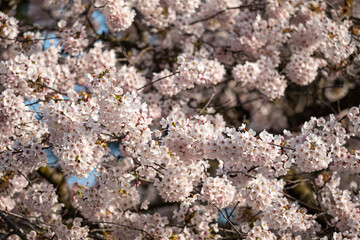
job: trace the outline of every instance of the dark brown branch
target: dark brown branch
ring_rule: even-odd
[[[90,223],[101,224],[109,224],[123,227],[138,231],[139,231],[144,234],[148,235],[152,239],[154,239],[154,237],[148,232],[142,229],[134,227],[129,226],[124,224],[120,224],[113,222],[102,221],[100,222],[92,222]]]
[[[214,204],[211,204],[216,207],[220,213],[227,221],[230,225],[236,232],[237,233],[241,236],[242,235],[243,235],[234,225],[228,217],[224,215],[220,208],[218,207]]]
[[[181,72],[176,72],[174,73],[173,73],[158,79],[147,84],[137,89],[137,91],[138,91],[157,82],[169,77],[173,76]]]
[[[232,175],[230,174],[236,174],[240,173],[246,176],[251,178],[256,179],[256,177],[249,174],[243,171],[230,171],[225,173]]]
[[[202,19],[196,20],[190,23],[189,25],[193,25],[197,23],[209,20],[221,14],[226,12],[226,11],[239,9],[246,8],[252,8],[260,6],[264,6],[263,4],[255,5],[257,4],[253,4],[249,5],[246,5],[234,7],[230,7],[220,11],[212,15]]]
[[[15,234],[19,236],[22,240],[27,240],[26,236],[21,232],[19,228],[17,228],[17,226],[8,218],[7,217],[1,209],[0,212],[0,216],[9,226],[10,227],[12,228]]]
[[[61,94],[65,96],[67,96],[67,94],[61,91],[45,85],[37,82],[32,82],[30,83],[34,83],[40,86],[54,91],[55,92],[59,94]]]

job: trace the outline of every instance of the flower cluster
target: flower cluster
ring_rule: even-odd
[[[82,53],[83,49],[88,45],[88,41],[87,36],[85,29],[85,26],[84,26],[78,22],[75,22],[71,28],[65,28],[66,22],[59,22],[60,28],[64,28],[64,29],[61,33],[60,38],[60,42],[59,44],[63,47],[64,51],[70,53],[68,54],[76,56],[80,53]]]
[[[51,89],[67,90],[74,85],[70,84],[62,84],[62,80],[60,80],[61,74],[69,69],[65,66],[59,67],[58,62],[60,47],[49,47],[46,51],[35,53],[28,57],[22,54],[18,55],[14,58],[7,61],[0,61],[0,81],[3,86],[14,91],[14,94],[20,94],[25,97],[35,99],[41,98],[42,100],[48,93],[55,92]]]
[[[262,220],[266,227],[273,229],[289,229],[293,232],[309,230],[315,226],[314,218],[310,215],[306,214],[306,210],[302,209],[295,203],[289,203],[287,199],[283,197],[281,192],[284,186],[284,182],[280,181],[275,181],[266,178],[261,175],[257,175],[256,178],[248,182],[246,186],[242,190],[242,197],[246,200],[246,204],[250,206],[255,210],[264,212]]]
[[[246,240],[264,239],[269,240],[274,240],[276,239],[276,235],[272,233],[272,232],[268,230],[268,226],[265,224],[264,223],[260,224],[257,221],[257,223],[249,232],[248,229],[246,229],[250,227],[243,227],[244,231],[248,232],[247,233]],[[245,224],[244,226],[246,226]]]
[[[118,83],[123,83],[122,88],[124,92],[136,90],[142,87],[146,84],[146,79],[139,73],[137,71],[134,67],[129,67],[125,65],[124,65],[116,71],[116,79]]]
[[[360,46],[360,4],[355,1],[286,1],[270,0],[252,1],[230,0],[66,0],[58,1],[31,0],[26,3],[1,4],[0,21],[0,202],[1,218],[9,224],[1,224],[0,235],[15,239],[171,239],[272,239],[356,239],[360,236],[359,195],[360,152],[358,140],[360,129],[360,112],[356,96],[360,63],[357,57]]]
[[[263,130],[257,137],[255,131],[252,130],[246,131],[244,124],[238,130],[231,128],[227,128],[215,141],[211,141],[206,144],[206,156],[213,159],[222,159],[222,163],[223,169],[219,169],[219,173],[229,173],[230,176],[236,179],[235,183],[241,183],[241,180],[250,178],[245,174],[251,171],[251,169],[256,168],[265,175],[273,175],[277,176],[286,174],[287,170],[291,165],[291,161],[288,160],[288,156],[281,153],[279,146],[283,140],[282,136],[272,135]],[[240,157],[242,161],[238,161]]]
[[[360,112],[359,107],[352,107],[349,111],[347,115],[347,116],[353,125],[353,132],[357,133],[360,132]]]
[[[95,77],[88,75],[89,81],[90,82],[89,87],[93,93],[99,108],[99,114],[98,118],[99,122],[107,128],[107,130],[119,136],[126,135],[125,139],[124,150],[130,153],[134,151],[139,143],[150,141],[151,133],[148,126],[151,122],[151,119],[147,115],[147,107],[146,103],[142,103],[135,91],[123,93],[122,85],[123,83],[118,80],[115,75],[116,68]]]
[[[2,153],[1,161],[1,170],[6,171],[10,170],[11,171],[22,171],[26,173],[32,172],[42,166],[46,166],[47,162],[47,156],[45,152],[39,144],[33,143],[27,143],[15,142],[10,148]]]
[[[325,17],[322,22],[323,26],[323,37],[320,46],[321,50],[325,56],[330,62],[334,64],[338,64],[352,54],[355,50],[355,45],[352,41],[351,33],[347,29],[350,24],[346,21],[342,24],[338,24],[330,19]]]
[[[152,237],[160,239],[169,239],[177,237],[173,232],[172,228],[166,226],[169,222],[168,217],[162,217],[158,212],[152,215],[148,214],[140,214],[133,212],[129,212],[122,213],[118,215],[116,220],[117,224],[112,225],[112,229],[114,232],[114,236],[118,239],[124,239],[124,236],[130,237],[132,239],[141,239],[144,234],[149,237]],[[142,232],[140,232],[136,229],[142,229]],[[184,239],[186,238],[181,238],[181,234],[178,239]],[[124,226],[132,226],[130,227],[122,227]]]
[[[247,204],[252,207],[259,210],[266,210],[271,204],[275,200],[280,196],[279,193],[283,186],[283,181],[274,181],[270,180],[260,174],[255,177],[257,178],[247,182],[242,194],[243,198],[247,199]]]
[[[246,87],[250,89],[254,89],[258,84],[257,85],[257,80],[261,73],[260,68],[257,63],[246,62],[244,65],[238,64],[233,70],[233,74],[236,81],[240,82],[241,85]]]
[[[176,201],[184,201],[190,194],[193,190],[193,185],[200,181],[203,174],[201,173],[202,167],[200,164],[194,162],[190,164],[178,164],[174,166],[168,166],[161,180],[156,179],[154,184],[157,188],[160,194],[165,201],[173,202]]]
[[[286,198],[280,198],[275,201],[273,201],[271,207],[269,207],[264,215],[264,221],[268,222],[269,228],[276,229],[285,229],[289,230],[293,232],[299,232],[317,228],[315,222],[314,217],[306,213],[306,209],[300,208],[297,203],[292,203],[290,204]]]
[[[195,13],[196,9],[200,6],[200,0],[175,0],[171,2],[171,5],[177,12],[191,14]]]
[[[100,126],[96,123],[92,121],[92,113],[98,106],[91,100],[87,102],[82,102],[77,105],[73,103],[63,101],[50,103],[44,111],[44,118],[51,134],[50,141],[54,146],[54,153],[59,159],[59,164],[70,173],[74,173],[78,176],[85,177],[102,161],[108,150],[104,144],[100,141],[98,141],[98,131],[87,131],[87,128],[99,128]]]
[[[12,44],[17,36],[18,36],[19,31],[18,28],[18,21],[16,18],[12,17],[10,17],[6,14],[2,12],[0,12],[0,46],[5,47]]]
[[[208,86],[210,85],[214,85],[222,81],[225,73],[225,69],[218,61],[210,60],[199,60],[195,59],[191,60],[187,60],[182,56],[178,56],[178,62],[180,65],[178,68],[179,76],[176,76],[175,81],[176,86],[178,86],[179,90],[187,89],[189,88],[193,88],[195,84]]]
[[[111,221],[114,216],[109,214],[109,212],[125,211],[135,207],[140,203],[140,196],[136,187],[131,183],[134,177],[129,174],[124,174],[128,168],[132,167],[131,161],[125,160],[122,164],[108,171],[104,169],[100,171],[101,175],[97,180],[99,185],[97,188],[93,188],[77,186],[77,191],[75,195],[75,200],[74,205],[83,211],[86,217],[93,220],[104,220]]]
[[[89,229],[87,226],[81,227],[81,222],[84,221],[80,218],[75,218],[73,221],[66,225],[62,224],[63,223],[58,223],[57,228],[54,229],[55,231],[56,236],[60,239],[65,240],[76,240],[85,239],[88,235]]]
[[[307,172],[317,171],[323,169],[327,168],[328,164],[332,161],[327,151],[326,145],[322,139],[314,134],[308,134],[310,135],[297,137],[296,140],[294,138],[294,142],[297,142],[296,146],[296,151],[298,154],[298,158],[296,162],[301,170]],[[302,142],[299,138],[303,138]]]
[[[337,121],[332,114],[329,121],[327,121],[323,118],[318,119],[313,117],[310,121],[304,123],[302,130],[302,134],[288,138],[286,145],[289,147],[289,155],[295,158],[297,165],[302,171],[309,172],[316,171],[327,168],[329,164],[333,161],[342,168],[349,165],[343,163],[348,161],[347,156],[343,151],[342,145],[346,142],[345,139],[349,138],[350,134],[346,133],[345,128]]]
[[[162,29],[168,26],[175,21],[176,17],[176,11],[170,6],[168,6],[161,1],[159,0],[139,0],[136,7],[144,16],[146,20],[148,25],[153,25],[161,29]]]
[[[108,50],[109,49],[103,50],[104,46],[102,42],[99,41],[94,43],[94,46],[88,52],[84,52],[80,58],[68,57],[67,56],[66,60],[69,64],[70,71],[74,73],[75,77],[78,79],[78,83],[81,84],[86,85],[88,79],[84,76],[88,73],[95,74],[99,74],[112,67],[116,66],[116,57],[114,49]]]
[[[181,118],[181,112],[172,112],[166,119],[162,119],[160,123],[164,129],[168,127],[169,133],[163,140],[163,143],[170,149],[182,160],[199,160],[204,158],[206,149],[206,143],[212,139],[215,134],[214,125],[209,122],[206,117],[200,116],[195,116],[193,120]]]
[[[287,64],[286,69],[286,74],[289,78],[292,81],[299,85],[307,85],[314,81],[317,75],[317,72],[319,68],[327,64],[326,63],[326,62],[312,57],[305,53],[301,53],[299,54],[293,54],[289,63]]]
[[[119,210],[126,210],[130,208],[134,207],[140,203],[140,196],[136,187],[130,183],[133,179],[134,181],[133,176],[124,174],[123,171],[125,170],[118,167],[110,171],[101,173],[101,176],[99,180],[100,187],[99,191],[103,190],[103,194],[105,191],[107,196],[104,196],[104,198],[107,199],[104,203],[109,204],[113,206]],[[124,165],[120,167],[124,167]]]
[[[301,23],[297,26],[293,26],[293,31],[294,31],[291,35],[290,43],[291,45],[291,49],[294,53],[294,54],[298,53],[302,53],[304,52],[310,54],[312,54],[320,45],[322,35],[321,28],[321,23],[319,19],[317,18],[313,18],[308,21],[305,25]]]
[[[178,220],[176,221],[181,222],[186,221],[190,225],[196,226],[193,231],[190,227],[186,227],[186,231],[184,231],[184,239],[205,239],[211,236],[215,238],[220,237],[220,236],[216,234],[218,232],[218,228],[217,224],[212,223],[213,221],[218,219],[217,210],[216,208],[211,206],[207,207],[201,205],[197,205],[190,207],[185,205],[181,205],[179,209],[174,211],[174,216]]]
[[[21,134],[20,128],[21,124],[27,123],[32,121],[31,113],[29,113],[27,107],[25,106],[23,98],[19,96],[14,95],[14,91],[11,89],[7,89],[1,93],[0,98],[0,150],[4,150],[8,146],[11,144],[10,137],[15,134]]]
[[[58,197],[56,193],[54,192],[56,191],[53,185],[44,183],[43,182],[39,184],[34,184],[27,192],[24,202],[25,207],[31,211],[33,211],[42,214],[48,213],[50,211],[55,212],[61,208],[62,204],[58,204]]]
[[[185,172],[181,168],[177,167],[169,167],[165,173],[163,178],[161,182],[156,179],[154,184],[157,188],[161,197],[167,201],[173,202],[174,201],[184,201],[186,197],[188,197],[193,189],[192,183]]]
[[[164,70],[158,73],[154,73],[153,76],[153,82],[158,80],[159,79],[163,79],[164,77],[164,80],[159,81],[155,83],[154,82],[154,87],[158,90],[160,94],[167,96],[171,96],[170,97],[177,94],[178,93],[180,89],[178,88],[174,82],[175,80],[175,76],[169,76],[172,75],[170,71],[167,69]]]
[[[236,191],[235,187],[231,185],[231,183],[226,177],[220,178],[219,177],[213,178],[209,177],[204,180],[204,183],[201,192],[203,199],[208,202],[214,204],[220,208],[224,208],[231,204],[233,199],[236,192]]]
[[[332,220],[337,228],[346,236],[350,239],[356,239],[360,232],[360,217],[357,209],[359,208],[358,195],[354,202],[352,199],[351,192],[348,190],[343,190],[339,189],[340,185],[340,179],[335,171],[335,173],[329,181],[329,184],[325,185],[325,190],[322,194],[322,199],[324,206],[328,206],[328,213],[334,217]],[[330,203],[333,202],[333,204]]]
[[[8,196],[9,197],[13,196],[16,192],[19,192],[23,190],[28,184],[27,180],[22,175],[18,175],[13,171],[4,171],[4,173],[1,177],[0,184],[0,197],[4,197]]]
[[[270,57],[263,56],[255,63],[250,63],[248,62],[243,65],[238,65],[233,68],[233,73],[234,79],[250,90],[255,88],[270,99],[275,99],[279,98],[283,95],[287,85],[284,76],[280,75],[274,68],[278,65]]]
[[[127,1],[121,0],[102,0],[97,2],[104,7],[102,11],[106,17],[106,23],[112,31],[121,31],[126,29],[130,27],[134,20],[136,14],[134,10],[132,10]]]

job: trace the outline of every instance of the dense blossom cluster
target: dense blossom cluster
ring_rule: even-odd
[[[206,178],[204,181],[202,191],[203,199],[209,202],[214,204],[220,208],[224,208],[232,203],[232,201],[236,192],[236,190],[226,178],[221,178],[217,177],[215,178]]]
[[[218,83],[222,81],[225,73],[225,69],[218,61],[210,60],[201,60],[195,59],[191,60],[187,60],[182,56],[178,57],[178,62],[180,65],[178,68],[179,76],[175,77],[174,83],[178,86],[179,90],[183,90],[189,88],[193,88],[194,84],[203,85],[213,85]]]
[[[18,28],[17,30],[18,20],[15,19],[17,18],[11,17],[2,12],[0,12],[0,45],[4,47],[13,43],[19,32]]]
[[[83,102],[77,106],[74,104],[69,104],[62,101],[57,103],[53,102],[49,104],[44,111],[44,119],[49,127],[50,135],[49,141],[53,144],[55,154],[58,158],[61,166],[70,173],[74,173],[80,177],[86,177],[102,159],[107,152],[107,148],[102,143],[97,141],[97,131],[84,133],[86,132],[86,128],[92,127],[99,128],[98,124],[92,121],[91,116],[92,111],[95,107],[93,101]]]
[[[348,155],[344,153],[345,148],[343,146],[346,142],[345,140],[350,137],[351,134],[346,133],[346,129],[337,121],[332,114],[329,121],[327,121],[323,118],[319,118],[319,119],[312,117],[310,121],[304,123],[301,135],[290,137],[287,141],[287,145],[291,149],[295,149],[295,151],[290,151],[289,155],[297,158],[297,163],[299,168],[306,172],[316,171],[327,168],[332,161],[339,167],[344,169],[347,168],[351,168],[349,165],[344,163],[348,161]]]
[[[314,81],[317,75],[318,68],[322,65],[322,61],[309,56],[307,53],[301,53],[299,54],[293,54],[289,63],[287,64],[286,69],[286,74],[289,78],[292,81],[300,85],[306,85]]]
[[[75,205],[84,212],[84,216],[92,220],[99,220],[112,221],[116,215],[115,212],[124,212],[129,209],[136,207],[140,202],[140,196],[135,186],[133,186],[129,183],[133,180],[133,176],[124,173],[128,168],[132,167],[130,162],[126,161],[121,166],[109,171],[104,170],[98,180],[99,184],[98,188],[92,188],[77,186],[76,204]]]
[[[137,71],[134,67],[129,67],[125,65],[118,69],[116,73],[116,77],[117,81],[123,83],[122,87],[124,91],[131,91],[136,90],[140,88],[146,84],[146,79],[139,73]]]
[[[352,107],[349,111],[347,115],[349,119],[352,123],[354,128],[353,131],[356,133],[360,132],[360,112],[359,107]]]
[[[164,174],[164,177],[161,182],[156,179],[154,184],[157,188],[159,192],[163,199],[167,201],[184,201],[186,197],[188,197],[193,189],[193,186],[191,180],[187,175],[189,174],[180,167],[172,167],[170,166]]]
[[[28,122],[32,120],[31,113],[27,112],[28,108],[25,106],[23,98],[18,96],[14,95],[14,91],[11,89],[7,89],[1,93],[0,98],[0,127],[1,131],[0,140],[0,149],[5,150],[7,146],[9,146],[11,142],[9,138],[16,133],[21,134],[20,127],[22,123]]]
[[[88,45],[88,41],[87,36],[85,29],[85,26],[84,26],[77,22],[72,25],[71,28],[66,28],[66,22],[59,22],[59,27],[64,29],[61,33],[61,37],[60,35],[61,40],[59,44],[63,47],[64,51],[68,52],[71,55],[75,55],[75,56],[82,52],[84,48]]]
[[[323,194],[322,200],[327,207],[328,205],[328,210],[329,214],[335,218],[332,220],[341,232],[339,233],[334,233],[333,239],[358,239],[360,231],[360,227],[359,223],[360,219],[357,208],[359,207],[358,197],[357,193],[355,201],[351,201],[351,192],[348,190],[341,190],[339,184],[340,186],[340,179],[338,175],[335,171],[334,174],[325,187]],[[333,202],[336,204],[329,204],[329,202]]]
[[[12,89],[14,93],[30,99],[43,99],[48,93],[53,92],[53,88],[61,90],[69,90],[69,88],[73,86],[72,79],[68,82],[63,78],[70,75],[68,65],[58,65],[59,53],[60,49],[57,47],[50,47],[44,51],[33,53],[29,56],[20,54],[13,58],[6,61],[0,61],[0,82],[4,88]]]
[[[147,108],[146,103],[142,103],[135,91],[127,92],[124,93],[122,88],[123,82],[116,78],[113,71],[117,70],[113,68],[111,71],[104,74],[100,74],[99,77],[94,78],[88,74],[90,81],[89,87],[93,93],[99,112],[98,119],[99,123],[107,128],[108,131],[118,136],[124,136],[124,150],[130,154],[137,148],[139,143],[145,143],[149,141],[151,137],[151,132],[148,125],[151,123],[151,118],[148,118],[147,113]]]
[[[211,235],[215,238],[219,236],[215,234],[219,231],[217,223],[212,223],[212,221],[217,220],[218,216],[216,213],[216,208],[209,206],[208,207],[200,205],[191,206],[181,205],[180,206],[179,210],[174,211],[174,215],[178,222],[186,221],[189,226],[194,226],[194,230],[190,227],[185,226],[184,233],[182,236],[186,239],[190,238],[199,239],[209,238]]]
[[[322,22],[324,30],[323,33],[323,37],[320,46],[321,51],[322,51],[327,59],[332,63],[338,64],[345,59],[351,54],[355,51],[355,45],[351,38],[351,34],[347,29],[350,23],[348,21],[344,21],[341,25],[325,17]]]
[[[103,13],[105,14],[108,27],[115,31],[121,31],[126,29],[130,27],[134,20],[135,15],[135,11],[131,9],[128,3],[128,1],[120,0],[101,0],[96,4],[103,7]]]
[[[176,95],[179,91],[179,87],[174,83],[175,79],[175,77],[173,76],[169,76],[172,74],[171,73],[168,69],[164,69],[164,70],[158,73],[154,73],[153,76],[153,81],[157,81],[159,79],[163,79],[164,77],[164,80],[154,83],[154,87],[160,92],[160,94],[167,96],[171,96]]]
[[[15,171],[13,170],[23,171],[26,173],[32,172],[40,167],[47,165],[47,155],[44,150],[42,150],[41,146],[35,143],[31,142],[27,143],[16,142],[6,150],[2,152],[1,164],[1,168],[6,171],[8,170]]]
[[[50,211],[56,212],[61,206],[61,204],[58,204],[58,196],[56,195],[54,187],[50,184],[40,183],[41,184],[36,184],[32,186],[26,194],[26,196],[24,200],[24,204],[26,208],[30,211],[35,212],[42,214],[46,213]]]
[[[71,224],[71,222],[69,223],[73,226],[69,227],[61,223],[60,222],[58,226],[55,230],[55,232],[59,239],[69,240],[72,239],[84,239],[88,236],[88,232],[89,230],[87,226],[83,227],[81,227],[82,218],[75,218]]]
[[[255,88],[259,90],[263,94],[271,99],[275,99],[281,97],[284,93],[285,89],[287,85],[284,76],[280,75],[275,69],[278,64],[274,62],[271,58],[265,56],[261,56],[259,60],[255,63],[251,63],[247,62],[243,65],[237,65],[233,70],[233,75],[236,81],[240,82],[244,86],[250,90]]]
[[[158,28],[162,29],[169,26],[169,24],[173,23],[176,18],[176,11],[170,6],[165,6],[168,4],[164,4],[163,1],[157,0],[139,0],[136,7],[144,16],[146,19],[149,25],[155,26]]]
[[[359,136],[360,130],[359,89],[360,5],[356,1],[244,0],[63,0],[59,1],[29,0],[0,5],[0,238],[72,240],[89,239],[159,240],[260,239],[322,239],[360,239],[360,161]]]
[[[177,161],[175,166],[170,165],[168,169],[164,173],[164,177],[159,182],[156,178],[154,184],[157,188],[160,194],[164,200],[172,202],[177,201],[190,202],[195,201],[197,197],[190,198],[190,195],[193,190],[200,182],[204,175],[203,171],[207,164],[203,162],[193,162],[185,164]],[[174,158],[171,160],[175,160],[179,161],[179,159]]]
[[[114,49],[104,49],[103,51],[104,46],[102,42],[99,41],[94,43],[94,46],[89,51],[82,53],[81,57],[76,58],[68,56],[66,59],[71,74],[70,76],[77,79],[78,83],[85,85],[89,82],[86,81],[89,80],[85,77],[87,73],[95,74],[99,74],[112,67],[116,65],[116,55]]]
[[[195,13],[196,10],[199,6],[201,1],[199,0],[176,0],[171,2],[171,5],[177,12],[191,14]]]
[[[173,112],[165,119],[163,118],[160,123],[163,128],[168,128],[169,134],[163,138],[163,142],[165,145],[179,156],[182,161],[193,160],[199,160],[204,158],[207,149],[206,146],[207,142],[209,142],[215,134],[214,125],[209,122],[206,117],[200,116],[195,116],[193,120],[186,119],[182,117],[181,112]]]

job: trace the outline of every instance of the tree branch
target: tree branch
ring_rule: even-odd
[[[22,240],[27,240],[26,236],[21,232],[19,228],[17,228],[17,226],[8,218],[7,217],[1,209],[0,212],[0,216],[13,230],[15,234],[19,236]]]

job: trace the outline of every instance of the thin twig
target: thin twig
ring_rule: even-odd
[[[286,197],[298,202],[303,205],[309,208],[317,211],[322,212],[322,209],[317,208],[319,207],[313,206],[311,205],[299,200],[299,199],[296,198],[284,192],[283,191],[283,195],[286,196]]]
[[[280,148],[287,149],[291,150],[296,151],[296,149],[289,147],[279,145],[271,143],[268,143],[269,145],[276,146]]]
[[[134,227],[129,226],[124,224],[120,224],[112,222],[103,221],[99,222],[95,221],[97,222],[92,222],[90,223],[103,224],[110,224],[118,226],[124,227],[138,231],[139,231],[146,234],[152,238],[150,239],[154,239],[154,237],[148,232],[142,229]]]
[[[241,202],[238,201],[230,213],[230,216],[232,216],[232,215],[239,204]]]
[[[8,218],[7,217],[1,209],[0,212],[0,216],[13,230],[15,234],[19,236],[22,240],[27,240],[26,236],[20,231],[12,221]]]
[[[228,223],[229,221],[230,226],[240,235],[242,235],[240,231],[237,229],[236,228],[232,222],[225,216],[219,207],[212,203],[212,205],[216,207],[220,213],[227,221]]]
[[[158,79],[151,82],[147,84],[146,84],[143,86],[137,89],[137,91],[138,91],[157,82],[162,80],[168,77],[174,76],[175,75],[181,72],[176,72],[174,73],[173,73]]]
[[[253,5],[246,5],[234,7],[230,7],[220,11],[212,15],[205,18],[204,18],[197,20],[194,21],[189,24],[189,25],[193,25],[197,23],[209,20],[221,14],[226,12],[226,11],[239,9],[246,8],[250,7],[263,6],[262,4],[257,5],[251,4]]]
[[[47,88],[54,91],[54,92],[67,96],[67,94],[61,91],[45,85],[37,82],[32,82],[30,83],[34,83],[42,87]]]
[[[54,39],[58,39],[58,37],[48,37],[44,38],[30,39],[25,39],[27,38],[21,39],[23,37],[13,38],[9,38],[1,36],[0,35],[0,39],[8,40],[12,41],[23,42],[29,42],[44,41]]]
[[[213,86],[213,92],[209,99],[205,105],[201,110],[199,113],[200,116],[204,110],[205,112],[205,110],[209,105],[215,96],[216,90],[215,86]]]

